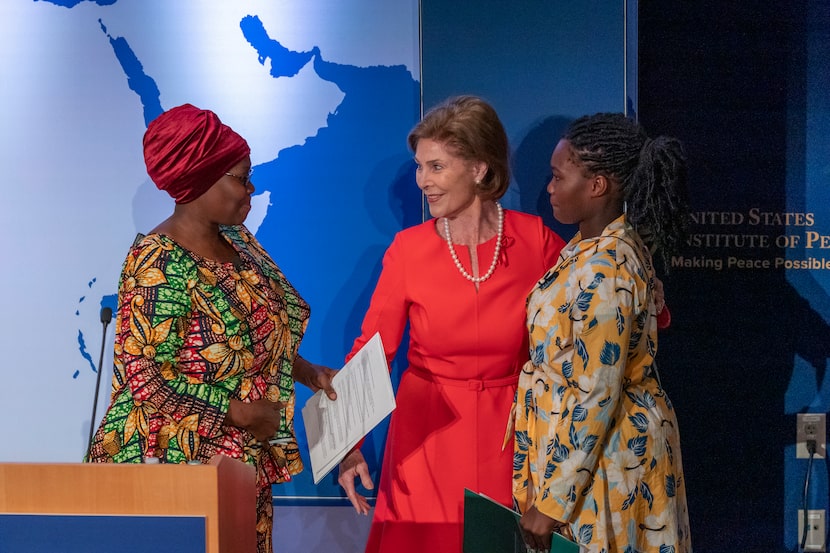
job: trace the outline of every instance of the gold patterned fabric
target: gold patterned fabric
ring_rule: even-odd
[[[521,372],[515,409],[514,498],[522,513],[534,505],[544,515],[569,524],[576,541],[589,552],[687,553],[691,551],[689,527],[677,421],[671,404],[661,386],[656,372],[657,327],[652,284],[654,276],[649,251],[622,216],[608,226],[600,236],[583,240],[579,234],[562,250],[559,262],[540,280],[528,298],[527,313],[531,359]]]

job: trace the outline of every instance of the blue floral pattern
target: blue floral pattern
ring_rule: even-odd
[[[531,292],[527,305],[530,357],[521,374],[515,408],[514,500],[522,513],[531,506],[558,521],[568,522],[573,538],[588,552],[689,553],[691,546],[677,422],[672,407],[659,382],[654,359],[657,349],[657,326],[653,295],[654,272],[648,250],[623,216],[606,227],[600,236],[582,240],[579,233],[562,251],[558,265],[550,269]]]

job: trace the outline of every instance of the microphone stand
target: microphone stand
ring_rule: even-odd
[[[95,391],[93,404],[92,415],[89,432],[88,445],[86,456],[88,458],[91,452],[93,433],[95,423],[96,411],[99,393],[103,360],[106,341],[106,333],[107,327],[112,318],[112,309],[108,307],[103,307],[100,314],[100,318],[102,325],[102,341],[98,366]]]

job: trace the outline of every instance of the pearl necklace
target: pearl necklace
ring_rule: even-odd
[[[493,259],[487,272],[483,275],[479,277],[474,277],[465,270],[458,257],[453,246],[451,238],[448,219],[444,218],[444,224],[445,238],[451,255],[455,265],[461,274],[468,280],[477,284],[486,280],[494,273],[499,257],[503,237],[504,219],[504,213],[500,204],[496,203],[498,214],[497,240],[495,247]]]

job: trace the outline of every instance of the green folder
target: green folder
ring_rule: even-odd
[[[521,515],[484,495],[465,489],[464,508],[464,520],[463,553],[527,553],[527,548],[521,534],[518,522]],[[552,536],[550,553],[580,553],[578,544],[555,532]]]

